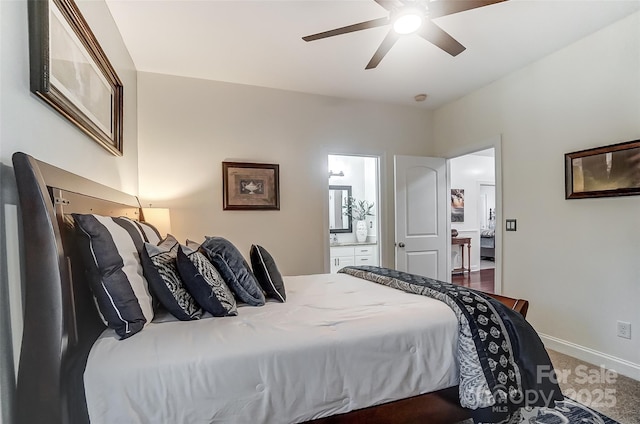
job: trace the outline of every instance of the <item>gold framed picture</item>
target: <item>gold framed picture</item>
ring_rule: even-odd
[[[223,176],[223,210],[280,210],[279,180],[279,164],[272,164],[233,162],[222,162]]]

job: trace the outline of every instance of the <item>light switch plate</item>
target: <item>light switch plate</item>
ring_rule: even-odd
[[[517,223],[516,219],[506,219],[506,231],[516,231],[517,229]]]

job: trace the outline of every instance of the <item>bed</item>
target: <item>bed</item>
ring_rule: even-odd
[[[459,406],[455,354],[457,321],[454,313],[439,301],[380,286],[344,274],[286,277],[290,297],[285,304],[268,302],[263,308],[242,307],[238,317],[184,322],[159,317],[139,334],[120,342],[101,320],[86,281],[87,271],[74,239],[72,212],[139,218],[140,206],[136,198],[69,173],[19,152],[13,158],[22,216],[25,258],[25,323],[18,377],[18,422],[89,423],[89,408],[94,422],[243,422],[251,416],[251,422],[378,423],[453,423],[470,417],[470,411]],[[491,295],[515,311],[525,316],[529,304],[524,300]],[[143,400],[124,397],[109,400],[108,393],[124,388],[127,377],[126,389],[142,395]],[[221,362],[207,366],[212,357],[191,355],[199,346],[215,352]],[[134,373],[149,364],[148,374],[158,383],[151,391],[149,380],[137,379]],[[190,399],[206,404],[207,412],[193,412]],[[244,369],[258,380],[233,381]],[[244,400],[219,406],[211,400],[223,398]],[[207,384],[219,380],[217,393],[207,393]],[[319,382],[320,393],[311,391],[305,381]],[[255,353],[246,340],[252,338],[263,350]],[[386,349],[390,353],[386,358],[371,358]],[[182,368],[174,367],[178,358],[187,358]],[[545,364],[545,353],[531,359]],[[305,380],[291,377],[307,371]],[[173,384],[181,388],[178,392],[167,392]],[[372,373],[372,364],[386,372]],[[215,368],[226,370],[227,374],[215,374]],[[170,332],[174,341],[169,343],[165,332]],[[282,337],[297,330],[295,338]],[[430,330],[425,332],[423,322],[429,322]],[[328,358],[343,357],[342,363]],[[125,363],[117,372],[108,372]],[[160,376],[159,368],[169,372]]]
[[[495,229],[490,229],[481,231],[480,248],[480,255],[482,259],[495,260]]]

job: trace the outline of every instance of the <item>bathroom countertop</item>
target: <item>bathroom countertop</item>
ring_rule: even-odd
[[[361,243],[355,242],[345,242],[333,243],[334,242],[330,243],[330,247],[334,247],[353,246],[374,245],[378,245],[377,244],[376,242],[365,242]]]

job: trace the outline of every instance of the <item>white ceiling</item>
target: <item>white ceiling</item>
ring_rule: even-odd
[[[396,103],[428,108],[439,107],[580,39],[640,9],[640,0],[512,0],[436,19],[437,24],[468,49],[454,58],[416,35],[407,36],[398,41],[376,69],[364,70],[366,65],[388,31],[387,27],[375,28],[306,43],[302,36],[385,16],[388,12],[372,0],[260,0],[256,1],[186,0],[106,0],[138,70],[341,97]],[[421,104],[412,99],[419,93],[428,93],[428,99]]]

